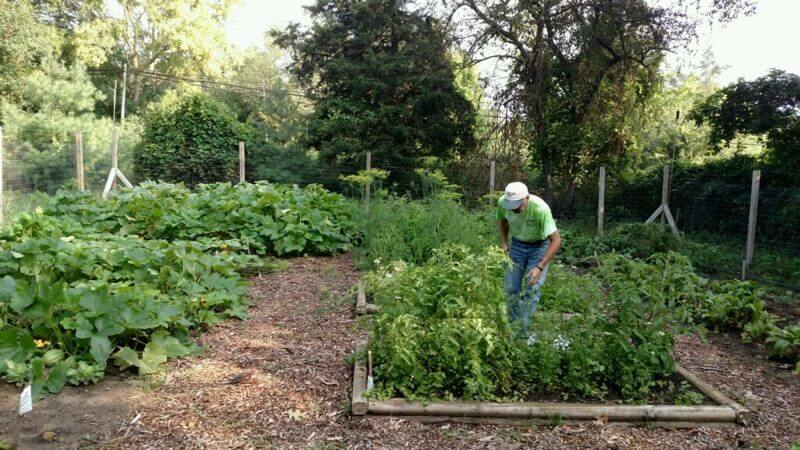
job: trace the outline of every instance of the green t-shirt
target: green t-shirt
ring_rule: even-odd
[[[529,199],[528,204],[524,211],[516,213],[503,207],[502,201],[502,197],[498,200],[496,220],[506,219],[509,224],[509,233],[510,237],[522,241],[531,242],[540,241],[545,239],[557,230],[555,221],[552,215],[550,208],[544,200],[534,195],[529,195]]]

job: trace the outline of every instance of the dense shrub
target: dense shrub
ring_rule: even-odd
[[[144,116],[144,131],[141,144],[135,148],[134,168],[137,178],[173,182],[185,182],[190,185],[220,181],[232,181],[237,177],[238,143],[243,137],[243,129],[236,121],[234,115],[222,104],[205,94],[197,93],[178,97],[168,94],[161,103],[150,108]]]

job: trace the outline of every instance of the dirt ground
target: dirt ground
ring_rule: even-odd
[[[766,361],[763,350],[742,343],[733,335],[710,335],[707,342],[696,336],[679,336],[675,352],[680,363],[754,411],[754,422],[747,427],[705,428],[683,430],[593,425],[547,427],[515,427],[444,424],[425,424],[394,418],[352,418],[348,409],[352,373],[348,359],[356,336],[364,334],[353,315],[351,288],[359,277],[348,255],[327,258],[296,258],[284,272],[252,278],[249,293],[254,304],[248,321],[228,321],[199,337],[205,351],[203,356],[178,361],[158,380],[109,379],[95,386],[70,390],[45,400],[24,421],[22,448],[509,448],[789,448],[800,439],[800,378],[774,362]],[[7,431],[18,391],[5,385],[0,391],[0,426]],[[44,431],[55,432],[55,440],[47,443],[41,438]]]

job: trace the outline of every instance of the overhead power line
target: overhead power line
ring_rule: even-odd
[[[138,70],[133,70],[129,69],[129,73],[161,81],[179,83],[177,82],[185,83],[200,87],[210,87],[219,90],[234,93],[253,93],[262,94],[269,93],[285,95],[310,101],[314,100],[312,97],[304,93],[289,91],[289,90],[239,84],[219,81],[207,78],[194,78],[167,74],[154,71]],[[121,68],[100,68],[90,69],[86,72],[93,74],[118,73],[123,73]]]

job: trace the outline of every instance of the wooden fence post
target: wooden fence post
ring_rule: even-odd
[[[368,182],[365,187],[365,209],[368,213],[369,208],[371,193],[371,182]],[[369,171],[371,170],[371,153],[369,150],[366,154],[366,170]]]
[[[605,199],[606,177],[606,166],[600,167],[598,186],[599,187],[598,202],[598,215],[597,230],[598,236],[602,236],[604,231],[605,209],[605,205],[604,203]]]
[[[0,224],[4,223],[4,216],[5,204],[3,196],[3,184],[4,186],[3,177],[4,148],[3,143],[3,131],[1,126],[0,129]]]
[[[246,179],[246,175],[245,170],[246,166],[245,161],[245,143],[241,141],[239,143],[239,183],[245,183]]]
[[[76,174],[77,186],[80,192],[83,192],[85,189],[84,166],[83,152],[82,137],[82,133],[79,131],[75,133],[75,145],[76,167]]]
[[[661,205],[665,208],[668,204],[669,188],[669,184],[670,170],[668,164],[664,166],[663,176],[662,193],[662,198]],[[662,207],[661,221],[662,226],[665,222],[666,213]]]
[[[495,191],[495,184],[496,164],[495,160],[490,160],[489,183],[489,206],[492,206],[494,202],[493,196]]]
[[[752,176],[751,192],[749,212],[745,257],[743,262],[741,278],[745,281],[749,273],[749,268],[753,260],[755,240],[755,236],[757,217],[761,171],[759,170],[754,170]]]

